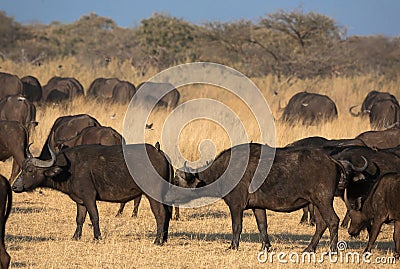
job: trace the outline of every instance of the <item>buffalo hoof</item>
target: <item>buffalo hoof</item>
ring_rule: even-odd
[[[363,252],[364,253],[371,253],[371,249],[365,248]]]
[[[100,235],[94,237],[94,241],[97,242],[101,240],[102,240],[102,236]]]
[[[78,241],[82,238],[81,237],[80,235],[73,235],[72,240]]]
[[[165,242],[157,239],[154,241],[154,245],[161,246],[163,246],[164,243]]]
[[[263,245],[260,249],[260,251],[270,252],[271,248],[271,245],[267,246],[265,246]]]
[[[313,248],[309,246],[310,247],[305,248],[303,251],[303,252],[307,252],[314,253],[315,252],[315,248]]]
[[[302,218],[301,217],[300,224],[305,225],[309,224],[308,223],[308,222],[307,218]]]
[[[356,235],[350,235],[350,238],[353,239],[360,239],[360,235],[358,234]]]
[[[301,220],[300,224],[306,226],[311,226],[311,227],[315,226],[315,223],[313,222],[304,221],[303,223]]]
[[[117,217],[122,217],[122,214],[123,213],[119,212],[114,216]]]
[[[131,217],[133,218],[137,218],[137,212],[136,214],[132,214]]]
[[[228,250],[238,250],[239,248],[239,247],[234,245],[230,245],[227,249]]]

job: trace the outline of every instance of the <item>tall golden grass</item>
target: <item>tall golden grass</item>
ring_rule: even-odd
[[[252,214],[245,212],[240,251],[227,251],[231,233],[229,210],[222,201],[200,208],[182,210],[180,221],[171,221],[169,241],[164,247],[157,247],[152,244],[155,234],[155,221],[146,199],[142,203],[138,218],[132,219],[128,211],[120,218],[114,217],[118,208],[117,204],[98,202],[103,241],[94,242],[91,228],[85,224],[81,241],[71,241],[75,226],[75,205],[69,197],[54,190],[43,190],[39,192],[14,194],[13,211],[7,224],[6,243],[14,268],[230,268],[306,268],[333,267],[356,268],[361,265],[340,263],[307,264],[281,264],[277,262],[262,264],[257,261],[257,254],[260,247],[258,231]],[[311,127],[297,126],[291,127],[276,121],[276,146],[283,146],[300,138],[317,135],[329,138],[351,138],[362,132],[370,129],[368,120],[351,117],[348,112],[348,107],[359,103],[370,90],[388,91],[399,97],[398,81],[386,81],[383,77],[365,76],[291,81],[293,84],[278,81],[276,77],[270,76],[252,79],[262,92],[276,120],[280,117],[279,102],[283,107],[294,93],[305,90],[329,95],[338,106],[339,118],[333,122]],[[0,61],[0,71],[13,73],[19,76],[35,75],[43,85],[53,76],[73,76],[81,82],[86,90],[95,77],[117,77],[128,80],[136,85],[154,75],[153,70],[143,78],[128,62],[119,62],[113,59],[108,67],[85,66],[73,58],[65,58],[39,66]],[[98,119],[102,125],[110,126],[121,132],[126,106],[98,102],[81,97],[64,106],[49,105],[37,107],[37,119],[39,123],[33,136],[32,153],[39,154],[54,120],[60,116],[72,114],[87,113]],[[300,211],[287,214],[268,211],[269,232],[274,251],[301,252],[309,242],[314,231],[313,227],[299,225]],[[179,149],[185,158],[195,161],[200,158],[199,146],[205,138],[214,142],[216,153],[230,146],[229,134],[225,132],[222,126],[207,120],[197,120],[186,125],[179,134]],[[248,107],[232,95],[219,88],[203,85],[180,88],[181,103],[194,98],[207,97],[221,101],[235,111],[245,126],[249,141],[260,142],[259,131],[255,120]],[[388,225],[383,228],[373,251],[373,258],[391,256],[393,248],[392,237],[393,227]],[[169,113],[164,110],[157,110],[152,113],[148,121],[154,124],[154,130],[146,130],[145,141],[153,144],[159,140],[164,147],[161,137],[162,126]],[[340,229],[339,239],[349,242],[349,251],[361,252],[367,241],[365,232],[357,239],[350,238],[345,229]],[[329,233],[325,233],[319,245],[318,253],[328,250]],[[335,200],[335,208],[340,218],[344,216],[345,208],[341,200]],[[9,160],[1,166],[0,172],[6,176],[10,176],[11,164]],[[367,264],[369,268],[381,268],[380,264]],[[396,265],[386,265],[388,269]]]

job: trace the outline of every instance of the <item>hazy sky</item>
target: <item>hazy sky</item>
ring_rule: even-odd
[[[349,35],[363,35],[380,34],[388,36],[400,36],[400,0],[304,0],[300,1],[294,0],[163,0],[39,0],[0,0],[0,9],[19,22],[25,23],[36,22],[49,23],[53,21],[59,21],[63,23],[69,23],[79,19],[82,15],[94,12],[99,15],[112,18],[119,26],[128,27],[138,25],[143,18],[147,18],[156,12],[161,12],[196,23],[217,20],[225,22],[244,18],[255,20],[266,14],[275,12],[281,9],[288,11],[301,8],[306,12],[313,11],[326,15],[334,19],[338,25],[347,27]]]

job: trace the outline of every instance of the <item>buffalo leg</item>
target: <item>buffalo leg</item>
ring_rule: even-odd
[[[330,249],[332,252],[336,252],[337,250],[338,236],[339,218],[335,212],[333,206],[333,201],[329,202],[331,203],[322,204],[319,208],[315,207],[316,211],[318,210],[319,213],[322,217],[328,227],[330,234]]]
[[[310,219],[310,225],[313,226],[315,225],[315,217],[314,206],[311,202],[309,205],[308,203],[308,208]]]
[[[307,224],[308,220],[309,211],[308,206],[306,206],[302,208],[303,212],[303,214],[300,221],[301,224]]]
[[[164,227],[164,231],[167,231],[163,233],[163,242],[167,242],[168,238],[169,223],[172,217],[172,207],[173,206],[163,205],[165,214],[165,219],[163,227]]]
[[[94,237],[95,240],[100,240],[102,239],[99,225],[99,219],[98,210],[96,204],[96,200],[94,199],[89,201],[88,200],[85,204],[86,207],[90,217],[92,225],[93,225]]]
[[[230,206],[230,210],[232,221],[232,228],[233,236],[231,244],[229,248],[229,249],[233,249],[237,250],[239,246],[239,242],[241,233],[242,231],[243,213],[243,209],[236,207]]]
[[[132,213],[132,217],[137,217],[138,213],[138,209],[141,201],[142,195],[139,196],[134,199],[134,208]]]
[[[321,215],[320,214],[318,209],[315,210],[316,230],[312,238],[310,243],[304,251],[305,252],[315,252],[316,247],[320,239],[328,226],[327,225],[325,221],[323,220]]]
[[[7,201],[8,196],[7,192],[1,192],[0,197],[0,202],[2,206],[0,208],[0,260],[0,268],[9,268],[10,258],[10,257],[6,250],[4,238],[5,236],[5,229],[7,213],[6,204],[12,202],[9,200]]]
[[[1,267],[0,268],[9,268],[10,260],[10,256],[7,252],[5,246],[6,245],[1,245],[0,248],[0,262]]]
[[[268,227],[266,213],[265,209],[253,209],[253,212],[255,216],[259,232],[260,232],[262,239],[262,246],[261,250],[266,250],[268,251],[271,246],[268,236],[267,229]]]
[[[332,252],[336,252],[337,248],[338,237],[338,233],[339,219],[334,211],[333,206],[326,205],[321,212],[318,207],[314,208],[316,224],[316,230],[309,245],[304,251],[307,252],[315,252],[316,247],[320,239],[327,228],[329,228],[330,234],[330,249]]]
[[[364,251],[365,252],[371,252],[372,247],[376,240],[379,233],[380,233],[381,228],[382,224],[383,226],[384,220],[383,221],[375,219],[374,219],[371,230],[369,233],[369,240],[367,246]]]
[[[394,231],[393,238],[395,245],[395,249],[394,256],[396,259],[400,258],[400,221],[395,221],[394,226]]]
[[[304,207],[303,208],[303,214],[300,221],[301,224],[308,224],[308,217],[309,217],[310,223],[309,223],[312,227],[313,226],[315,225],[315,221],[314,208],[313,203],[312,205],[311,203]]]
[[[174,207],[175,212],[174,217],[175,220],[179,220],[180,216],[179,207]]]
[[[116,215],[116,217],[122,216],[124,208],[126,204],[127,203],[120,203],[120,207]]]
[[[163,245],[163,243],[167,241],[168,237],[168,234],[169,222],[171,218],[172,213],[172,209],[170,206],[164,205],[161,203],[149,197],[148,197],[150,204],[151,209],[156,219],[157,229],[156,240],[155,238],[154,244],[159,245]]]
[[[346,214],[343,220],[342,221],[341,225],[340,226],[341,228],[345,228],[345,230],[348,226],[349,220],[350,222],[349,209],[348,211],[347,209]]]
[[[87,210],[85,206],[83,205],[77,204],[77,208],[76,223],[77,225],[76,230],[73,236],[74,241],[75,240],[79,240],[81,238],[82,232],[82,228],[86,218]]]

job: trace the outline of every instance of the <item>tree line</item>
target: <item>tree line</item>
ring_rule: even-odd
[[[56,58],[75,57],[84,64],[99,65],[106,65],[111,61],[128,61],[143,74],[151,67],[160,70],[181,63],[197,61],[210,61],[228,65],[250,76],[263,76],[269,74],[287,78],[309,78],[344,75],[350,76],[368,73],[389,78],[398,77],[400,68],[400,37],[393,38],[379,35],[365,36],[348,36],[345,27],[339,26],[332,18],[313,12],[306,13],[301,10],[288,11],[282,10],[275,13],[268,14],[256,21],[242,20],[227,22],[214,21],[196,25],[184,20],[164,14],[155,13],[151,17],[142,20],[138,26],[128,28],[120,27],[111,19],[91,13],[70,24],[63,24],[59,22],[53,22],[47,25],[36,23],[22,25],[0,10],[0,59],[9,59],[16,62],[28,62],[39,65]]]

